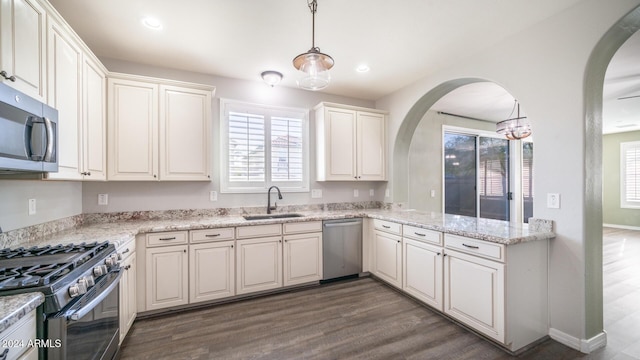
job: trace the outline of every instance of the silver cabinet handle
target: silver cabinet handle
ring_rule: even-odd
[[[415,232],[414,233],[415,235],[424,237],[425,235],[426,237],[426,234]]]
[[[382,225],[383,228],[390,229],[390,226],[384,225]]]
[[[175,235],[174,237],[163,238],[159,238],[159,240],[164,241],[174,240],[176,239]]]
[[[15,82],[16,80],[15,76],[14,75],[8,76],[8,73],[4,70],[0,72],[0,77],[1,75],[4,79],[9,80],[12,82]]]
[[[468,248],[475,249],[479,249],[479,247],[478,246],[470,245],[463,243],[462,245]]]
[[[121,253],[123,254],[128,253],[130,250],[130,248],[127,248],[126,250]]]
[[[205,237],[216,237],[220,236],[220,234],[206,234]]]

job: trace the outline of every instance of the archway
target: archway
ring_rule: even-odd
[[[603,275],[602,260],[603,256],[602,227],[602,112],[604,77],[609,63],[616,52],[634,33],[640,29],[640,7],[638,7],[623,18],[603,36],[592,52],[587,64],[584,87],[585,105],[585,163],[587,171],[585,173],[585,205],[584,209],[585,223],[585,316],[585,339],[591,339],[600,335],[604,329],[603,312]],[[593,346],[603,345],[596,341],[591,344],[583,344],[582,351],[587,353],[593,350]]]

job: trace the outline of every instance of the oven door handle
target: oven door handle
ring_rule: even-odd
[[[116,277],[108,286],[105,290],[100,293],[100,295],[93,299],[85,306],[79,309],[73,313],[67,315],[67,319],[71,321],[78,321],[86,315],[96,307],[100,303],[113,291],[115,287],[119,285],[119,281],[123,273],[118,269]]]

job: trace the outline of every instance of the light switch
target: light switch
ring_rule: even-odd
[[[322,198],[322,189],[312,189],[311,192],[311,198]]]
[[[435,190],[431,190],[430,192],[430,196],[433,198],[434,198],[436,194]]]
[[[35,215],[36,213],[36,199],[29,199],[28,202],[28,214],[31,215]]]
[[[210,191],[209,195],[209,199],[212,203],[213,202],[218,200],[218,196],[217,191]]]
[[[547,206],[548,208],[559,209],[560,207],[560,194],[556,193],[548,193],[547,196]]]
[[[355,197],[359,197],[359,191],[358,189],[354,189],[353,192],[353,196]]]
[[[374,189],[370,189],[369,192],[369,196],[372,197],[376,194],[375,193]]]
[[[98,205],[108,205],[108,194],[98,194]]]

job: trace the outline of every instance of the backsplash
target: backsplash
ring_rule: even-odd
[[[120,221],[145,220],[156,220],[177,219],[234,215],[256,214],[265,213],[265,207],[240,207],[236,208],[197,209],[187,210],[143,211],[81,214],[10,231],[0,234],[0,249],[11,247],[16,247],[34,240],[44,238],[58,232],[79,227],[85,224],[106,223]],[[393,205],[375,201],[366,202],[336,203],[305,205],[291,205],[281,206],[273,213],[288,213],[300,211],[329,211],[388,208]]]

